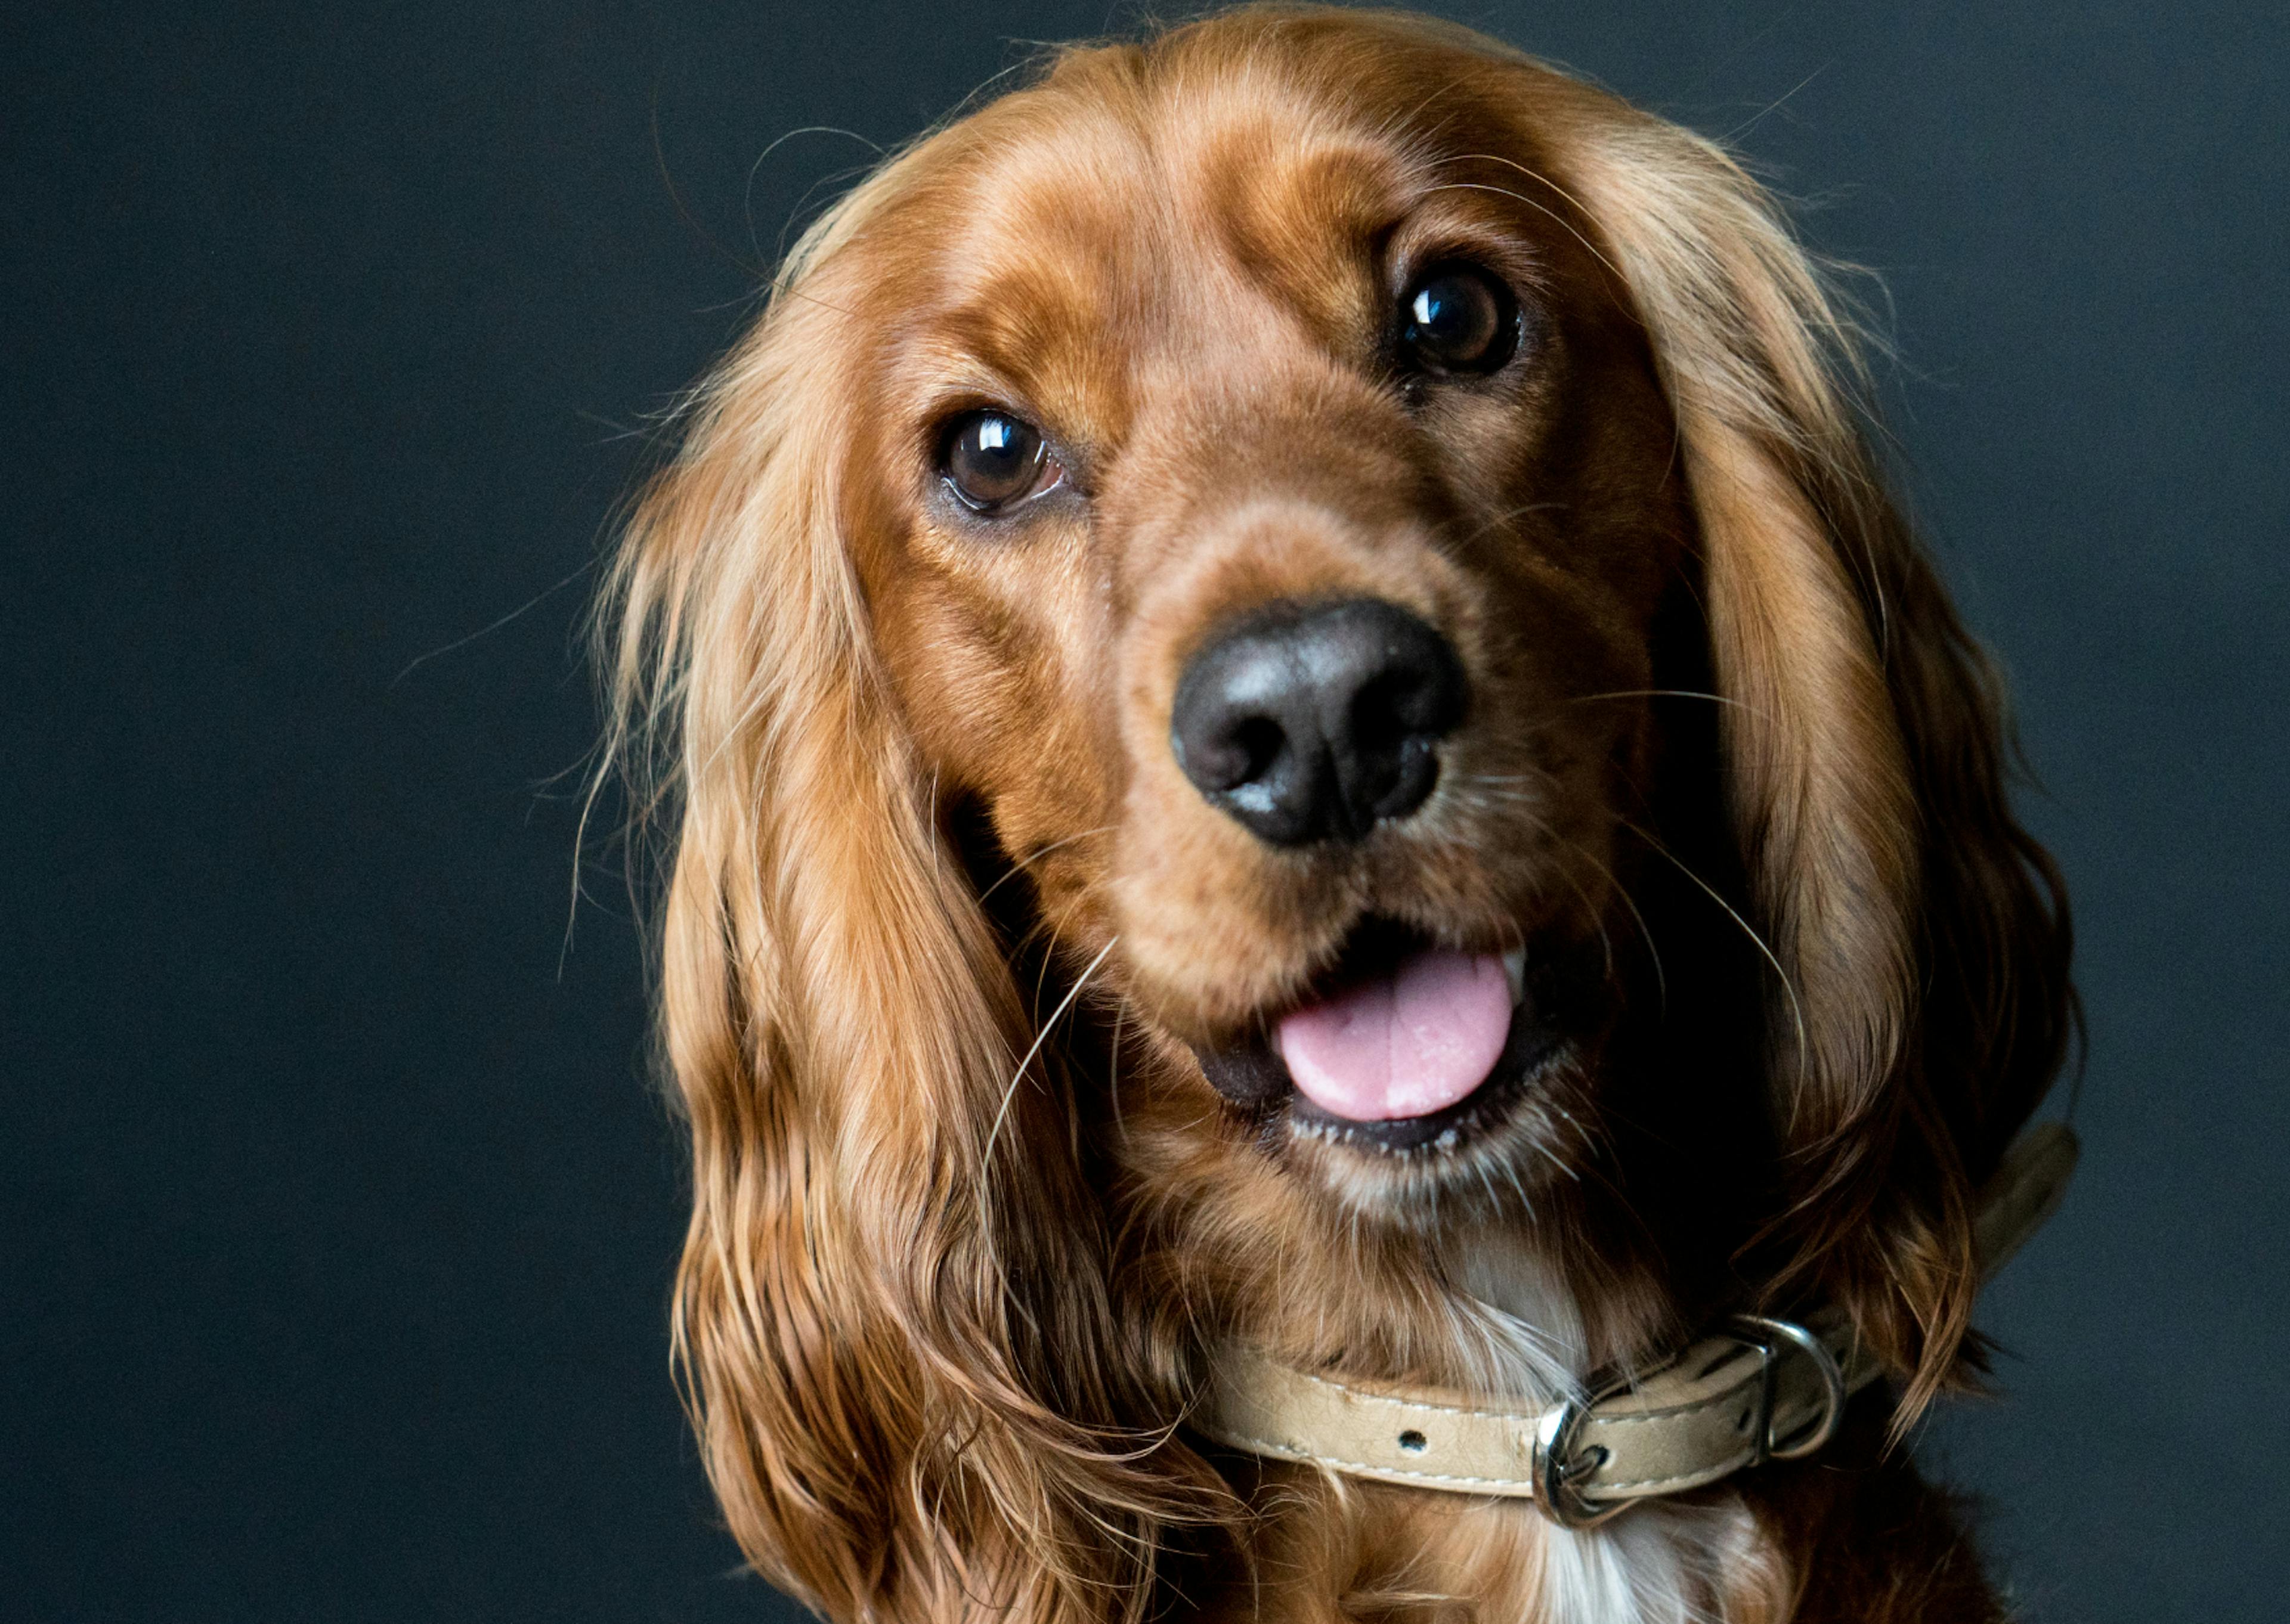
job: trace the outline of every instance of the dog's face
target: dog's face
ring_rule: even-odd
[[[981,804],[1069,971],[1094,963],[1088,993],[1145,1033],[1203,1103],[1215,1086],[1257,1132],[1245,1148],[1369,1208],[1417,1202],[1430,1184],[1539,1178],[1558,1139],[1550,1091],[1582,1085],[1612,1012],[1616,823],[1643,796],[1657,611],[1679,584],[1691,535],[1666,408],[1643,332],[1567,198],[1535,172],[1532,132],[1443,61],[1372,76],[1373,94],[1244,66],[1125,99],[1102,77],[1051,86],[976,120],[953,172],[881,225],[902,255],[893,275],[870,266],[822,299],[862,298],[853,325],[870,336],[843,486],[868,506],[847,522],[884,659],[939,794]]]
[[[1229,68],[1194,110],[1108,97],[1101,79],[989,114],[897,238],[928,252],[856,287],[884,305],[851,457],[872,509],[851,524],[885,659],[941,794],[978,798],[1071,968],[1097,962],[1089,988],[1157,1039],[1205,1100],[1212,1084],[1269,1135],[1252,1147],[1359,1203],[1412,1203],[1431,1184],[1540,1178],[1561,1134],[1535,1096],[1589,1070],[1615,992],[1604,969],[1617,897],[1613,833],[1645,767],[1654,612],[1677,581],[1689,528],[1674,468],[1674,433],[1637,322],[1564,196],[1517,158],[1533,146],[1511,111],[1423,73],[1381,72],[1373,97]]]

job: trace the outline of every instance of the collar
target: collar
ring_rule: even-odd
[[[1331,1378],[1284,1365],[1243,1342],[1227,1342],[1212,1352],[1205,1396],[1189,1424],[1212,1442],[1258,1455],[1317,1466],[1334,1474],[1449,1492],[1527,1500],[1560,1525],[1582,1528],[1605,1520],[1638,1500],[1695,1489],[1764,1461],[1811,1455],[1832,1438],[1850,1397],[1882,1373],[1840,1308],[1828,1308],[1798,1320],[1734,1316],[1661,1365],[1539,1409],[1508,1407],[1445,1389]],[[2077,1138],[2063,1123],[2032,1126],[2010,1148],[1984,1191],[1974,1224],[1982,1281],[1991,1277],[2058,1206],[2077,1162]]]

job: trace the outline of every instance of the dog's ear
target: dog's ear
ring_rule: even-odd
[[[2066,916],[2049,861],[2013,820],[2005,797],[2003,720],[1993,682],[1887,493],[1856,413],[1863,383],[1854,332],[1768,196],[1714,144],[1584,91],[1565,90],[1581,116],[1563,150],[1563,180],[1643,321],[1677,420],[1681,465],[1698,518],[1710,652],[1723,696],[1730,802],[1752,891],[1748,911],[1770,956],[1770,1044],[1787,1207],[1773,1229],[1776,1292],[1830,1294],[1850,1306],[1864,1335],[1909,1379],[1902,1416],[1911,1415],[1956,1367],[1978,1281],[1970,1221],[1974,1190],[2057,1069],[2068,1022]]]
[[[1047,1055],[1017,1077],[1031,1039],[996,938],[952,850],[881,672],[843,532],[852,398],[843,305],[813,268],[847,235],[866,188],[800,250],[767,313],[695,403],[679,453],[636,508],[607,604],[619,741],[655,770],[639,773],[679,815],[661,942],[663,1044],[691,1131],[694,1209],[675,1296],[677,1347],[707,1467],[733,1532],[762,1572],[837,1620],[998,1615],[1039,1620],[1114,1617],[1148,1597],[1157,1522],[1173,1502],[1166,1457],[1139,1449],[1141,1364],[1109,1309],[1103,1246]]]

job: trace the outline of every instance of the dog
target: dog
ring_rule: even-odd
[[[831,1620],[1389,1619],[1977,1620],[2002,1617],[1952,1504],[1905,1459],[1901,1435],[1938,1392],[1978,1384],[1979,1196],[2061,1064],[2072,1022],[2068,912],[2053,865],[2013,818],[1999,692],[1893,499],[1866,426],[1859,330],[1773,201],[1719,147],[1463,28],[1394,13],[1252,6],[1123,43],[1061,51],[1028,83],[893,156],[801,238],[751,330],[692,397],[675,454],[636,500],[605,604],[613,748],[672,834],[661,900],[660,1031],[693,1148],[693,1212],[675,1297],[674,1337],[706,1466],[731,1531],[758,1571]],[[1586,1405],[1624,1404],[1721,1324],[1742,1351],[1742,1459],[1677,1492],[1597,1502]],[[1237,1348],[1309,1401],[1494,1424],[1546,1409],[1557,1422],[1523,1457],[1541,1485],[1368,1462],[1229,1420]]]

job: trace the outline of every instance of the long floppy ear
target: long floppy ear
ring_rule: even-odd
[[[766,314],[697,398],[679,453],[636,509],[606,604],[619,752],[652,762],[637,778],[681,811],[661,948],[663,1041],[693,1137],[694,1208],[675,1298],[677,1347],[707,1467],[732,1531],[759,1570],[832,1618],[1103,1619],[1145,1605],[1161,1521],[1176,1514],[1175,1468],[1123,1431],[1152,1413],[1107,1297],[1105,1254],[1053,1072],[1013,1083],[1029,1044],[1019,996],[961,863],[949,849],[872,648],[867,612],[841,533],[851,370],[838,297],[813,298],[833,258],[899,173],[895,164],[823,221],[797,250]]]
[[[1995,684],[1888,494],[1859,426],[1864,380],[1854,332],[1771,200],[1726,154],[1702,139],[1588,92],[1576,92],[1582,120],[1564,148],[1565,178],[1643,319],[1677,421],[1680,457],[1700,524],[1709,638],[1725,708],[1730,800],[1752,888],[1751,914],[1771,954],[1771,1043],[1787,1209],[1774,1227],[1777,1293],[1825,1292],[1847,1303],[1866,1338],[1909,1378],[1901,1414],[1910,1418],[1955,1371],[1978,1281],[1970,1221],[1972,1193],[2058,1068],[2070,1021],[2067,913],[2049,860],[2013,820],[2006,800],[2004,722]]]

